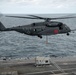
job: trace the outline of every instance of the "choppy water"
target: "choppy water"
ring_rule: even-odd
[[[15,58],[26,57],[43,56],[47,56],[52,55],[61,56],[59,57],[64,56],[75,56],[76,54],[76,32],[74,33],[70,33],[70,36],[66,36],[65,34],[59,35],[53,35],[48,37],[49,43],[47,44],[45,43],[46,39],[46,36],[43,36],[43,39],[41,39],[35,36],[30,36],[18,33],[18,32],[13,31],[11,32],[0,32],[0,56],[3,57],[1,56],[6,57],[4,56]],[[5,26],[6,27],[11,27],[21,25],[29,24],[33,22],[37,22],[41,20],[35,20],[19,19],[11,18],[7,18],[4,16],[0,18],[0,20]],[[76,19],[72,18],[74,19],[62,20],[57,20],[64,23],[65,23],[70,27],[72,28],[70,29],[76,29]],[[60,15],[54,15],[50,14],[52,15],[39,15],[41,16],[54,17],[65,16],[68,14]],[[76,14],[72,15],[75,16],[75,15]]]

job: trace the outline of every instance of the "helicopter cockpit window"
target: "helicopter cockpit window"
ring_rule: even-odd
[[[65,25],[66,28],[69,26]]]
[[[64,25],[67,30],[68,26],[64,24]]]

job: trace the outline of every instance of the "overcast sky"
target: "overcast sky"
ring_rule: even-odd
[[[11,15],[11,13],[15,14],[13,13],[18,14],[23,14],[21,13],[26,14],[43,14],[48,13],[46,14],[51,13],[76,13],[76,0],[0,0],[0,12],[3,13],[10,13]]]

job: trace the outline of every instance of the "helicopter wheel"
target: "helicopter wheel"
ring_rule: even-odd
[[[37,36],[41,39],[42,39],[42,36],[40,35]]]
[[[68,36],[71,34],[67,33],[67,37]]]

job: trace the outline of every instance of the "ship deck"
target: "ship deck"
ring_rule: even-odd
[[[50,65],[38,66],[37,68],[35,65],[35,59],[34,58],[24,59],[14,59],[0,60],[0,74],[2,74],[6,72],[15,72],[16,71],[17,72],[16,75],[76,75],[76,57],[65,57],[61,58],[57,57],[55,58],[51,58],[51,62]],[[12,73],[11,75],[13,75]]]

